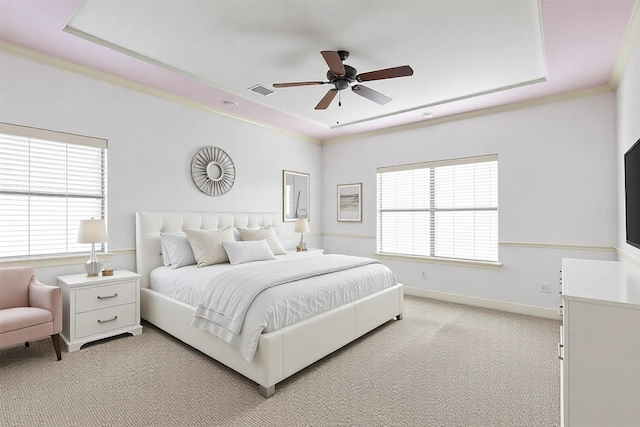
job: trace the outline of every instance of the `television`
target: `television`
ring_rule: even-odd
[[[624,154],[625,194],[626,216],[626,239],[628,244],[640,248],[640,139]]]

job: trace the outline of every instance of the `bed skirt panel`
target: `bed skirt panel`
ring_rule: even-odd
[[[283,359],[282,363],[284,378],[288,377],[354,340],[355,309],[353,304],[349,304],[313,317],[303,322],[294,324],[282,329],[283,337]]]
[[[355,314],[355,334],[354,339],[358,338],[398,315],[403,313],[403,303],[404,295],[403,288],[401,285],[398,289],[394,287],[354,302]]]
[[[273,386],[279,382],[390,320],[402,313],[403,286],[399,284],[394,287],[279,330],[261,335],[255,356],[252,362],[248,362],[238,354],[240,350],[203,330],[190,325],[194,307],[172,299],[147,288],[141,289],[141,317],[145,320],[266,388]]]
[[[169,298],[150,289],[141,289],[141,314],[142,318],[189,345],[254,381],[258,382],[258,363],[262,359],[257,357],[250,363],[240,356],[237,348],[221,340],[204,330],[191,326],[191,320],[193,315],[194,307]],[[258,383],[267,387],[276,383],[267,385]],[[265,347],[274,347],[268,345]]]

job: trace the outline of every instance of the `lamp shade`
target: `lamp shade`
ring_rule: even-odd
[[[101,219],[92,219],[88,220],[81,220],[79,228],[77,243],[100,243],[107,242],[108,238],[105,223],[105,221]]]
[[[308,233],[310,231],[309,226],[308,219],[304,218],[305,219],[298,219],[295,221],[295,225],[294,232],[304,233]]]

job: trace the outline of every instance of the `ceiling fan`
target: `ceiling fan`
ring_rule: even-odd
[[[313,85],[331,84],[335,87],[330,89],[327,93],[315,107],[316,110],[325,110],[331,103],[338,92],[351,87],[353,92],[381,105],[385,105],[393,99],[360,84],[351,84],[369,81],[409,76],[413,75],[413,71],[411,67],[407,65],[357,74],[357,69],[342,63],[349,57],[349,51],[340,50],[338,51],[322,51],[321,53],[329,68],[327,75],[328,81],[313,81],[282,83],[275,83],[272,87],[279,88]]]

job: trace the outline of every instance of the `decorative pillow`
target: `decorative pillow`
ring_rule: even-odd
[[[263,228],[258,229],[238,228],[243,241],[248,241],[265,240],[274,255],[282,255],[286,254],[286,251],[283,247],[275,232],[275,230],[271,225]]]
[[[166,245],[163,238],[161,233],[161,251],[163,263],[164,266],[168,266],[171,265],[171,261],[168,250],[167,251]]]
[[[238,229],[234,227],[233,230],[234,235],[234,239],[237,241],[242,241],[242,239],[240,233]]]
[[[161,246],[164,245],[168,255],[172,269],[176,269],[184,266],[196,264],[196,262],[192,248],[186,234],[169,234],[161,233]]]
[[[265,239],[257,241],[223,242],[222,244],[228,256],[230,263],[233,265],[256,261],[274,260],[275,258]]]
[[[198,267],[202,267],[210,265],[229,262],[227,254],[222,245],[222,242],[235,242],[232,227],[228,227],[221,230],[212,230],[188,229],[184,230],[187,236],[195,257]]]

